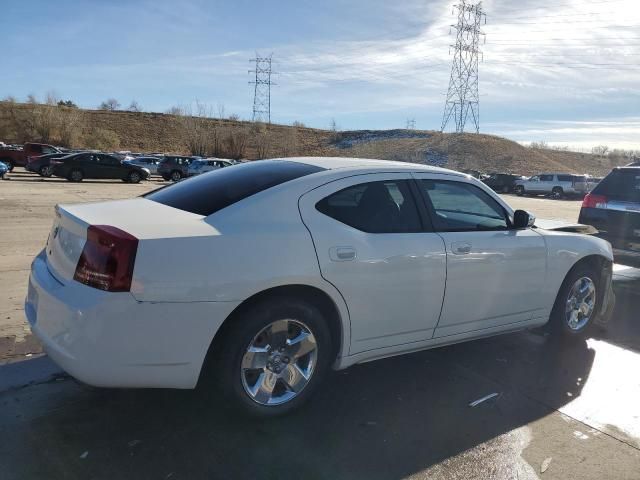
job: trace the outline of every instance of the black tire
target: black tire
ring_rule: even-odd
[[[600,284],[600,270],[587,263],[581,263],[572,268],[565,278],[556,298],[546,329],[559,338],[566,340],[572,340],[577,339],[582,340],[589,338],[594,328],[596,318],[598,314],[604,293]],[[593,309],[587,321],[584,325],[577,329],[570,327],[568,318],[567,307],[575,283],[584,278],[588,278],[593,284],[595,288]]]
[[[76,182],[80,182],[84,179],[84,175],[82,171],[78,169],[74,169],[69,172],[69,174],[67,178],[69,181]]]
[[[276,297],[259,303],[241,313],[235,318],[230,319],[231,325],[221,333],[221,338],[216,340],[208,359],[204,382],[209,384],[214,379],[231,405],[236,406],[250,415],[262,417],[270,417],[286,414],[306,402],[320,383],[330,365],[335,358],[329,328],[320,310],[313,305],[295,298],[285,297]],[[245,389],[243,383],[246,370],[242,370],[242,360],[249,347],[256,339],[258,334],[271,324],[284,319],[295,322],[299,322],[308,328],[315,338],[316,352],[315,365],[305,386],[292,398],[286,402],[274,405],[264,405],[253,399]],[[285,383],[281,382],[273,391],[285,387]]]
[[[171,172],[170,176],[170,180],[174,181],[172,182],[177,182],[181,180],[183,177],[182,173],[180,172],[181,171],[175,170]]]
[[[504,185],[501,190],[502,190],[502,193],[506,194],[510,192],[510,187],[508,185]]]
[[[39,170],[38,172],[40,176],[45,177],[51,177],[53,173],[53,167],[49,165],[43,165]]]
[[[131,171],[127,176],[127,180],[129,183],[133,183],[135,184],[140,183],[141,179],[142,181],[142,176],[139,172],[135,171]]]
[[[514,190],[517,196],[522,196],[526,193],[525,192],[524,186],[520,185],[516,185]]]
[[[171,178],[169,177],[171,176],[163,175],[162,174],[162,178],[166,181],[170,181]]]
[[[560,187],[553,187],[551,194],[552,198],[557,199],[562,199],[564,195],[564,192],[562,188]]]

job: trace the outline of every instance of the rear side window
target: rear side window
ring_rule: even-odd
[[[565,182],[569,182],[573,180],[573,176],[571,175],[557,175],[558,181]]]
[[[416,205],[407,182],[403,181],[390,180],[386,181],[371,182],[360,184],[343,189],[325,198],[316,204],[316,209],[322,213],[338,221],[361,231],[369,233],[403,233],[422,232],[422,227]]]
[[[204,216],[210,215],[243,199],[265,190],[288,181],[325,170],[320,167],[289,161],[254,161],[235,166],[231,168],[219,169],[185,180],[150,193],[143,197],[168,206]]]
[[[618,169],[614,170],[601,181],[596,186],[593,191],[594,194],[603,195],[610,199],[623,201],[640,202],[640,168],[629,168],[625,169]]]

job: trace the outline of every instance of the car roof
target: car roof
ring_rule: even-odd
[[[397,161],[372,159],[353,158],[345,157],[286,157],[272,160],[282,160],[302,163],[319,167],[328,170],[368,171],[372,170],[395,171],[404,170],[440,173],[444,173],[461,176],[468,176],[462,173],[438,167],[421,164]]]

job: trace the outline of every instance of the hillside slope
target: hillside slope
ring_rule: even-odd
[[[148,152],[189,153],[196,143],[205,155],[242,157],[250,159],[302,155],[366,157],[426,163],[456,169],[472,169],[484,172],[501,171],[529,175],[545,171],[564,171],[597,175],[606,174],[615,164],[608,159],[584,153],[528,148],[507,139],[491,135],[461,134],[406,130],[334,132],[297,126],[268,125],[222,119],[183,117],[169,114],[116,111],[84,110],[0,102],[0,140],[7,142],[19,142],[42,139],[44,131],[51,143],[67,143],[79,148],[99,148]],[[54,114],[57,121],[48,129],[39,124]]]

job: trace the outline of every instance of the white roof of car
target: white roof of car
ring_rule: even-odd
[[[381,169],[388,170],[406,170],[445,173],[467,176],[459,172],[438,167],[421,164],[397,161],[340,157],[289,157],[277,160],[293,161],[312,165],[331,170],[336,169],[361,170]]]

